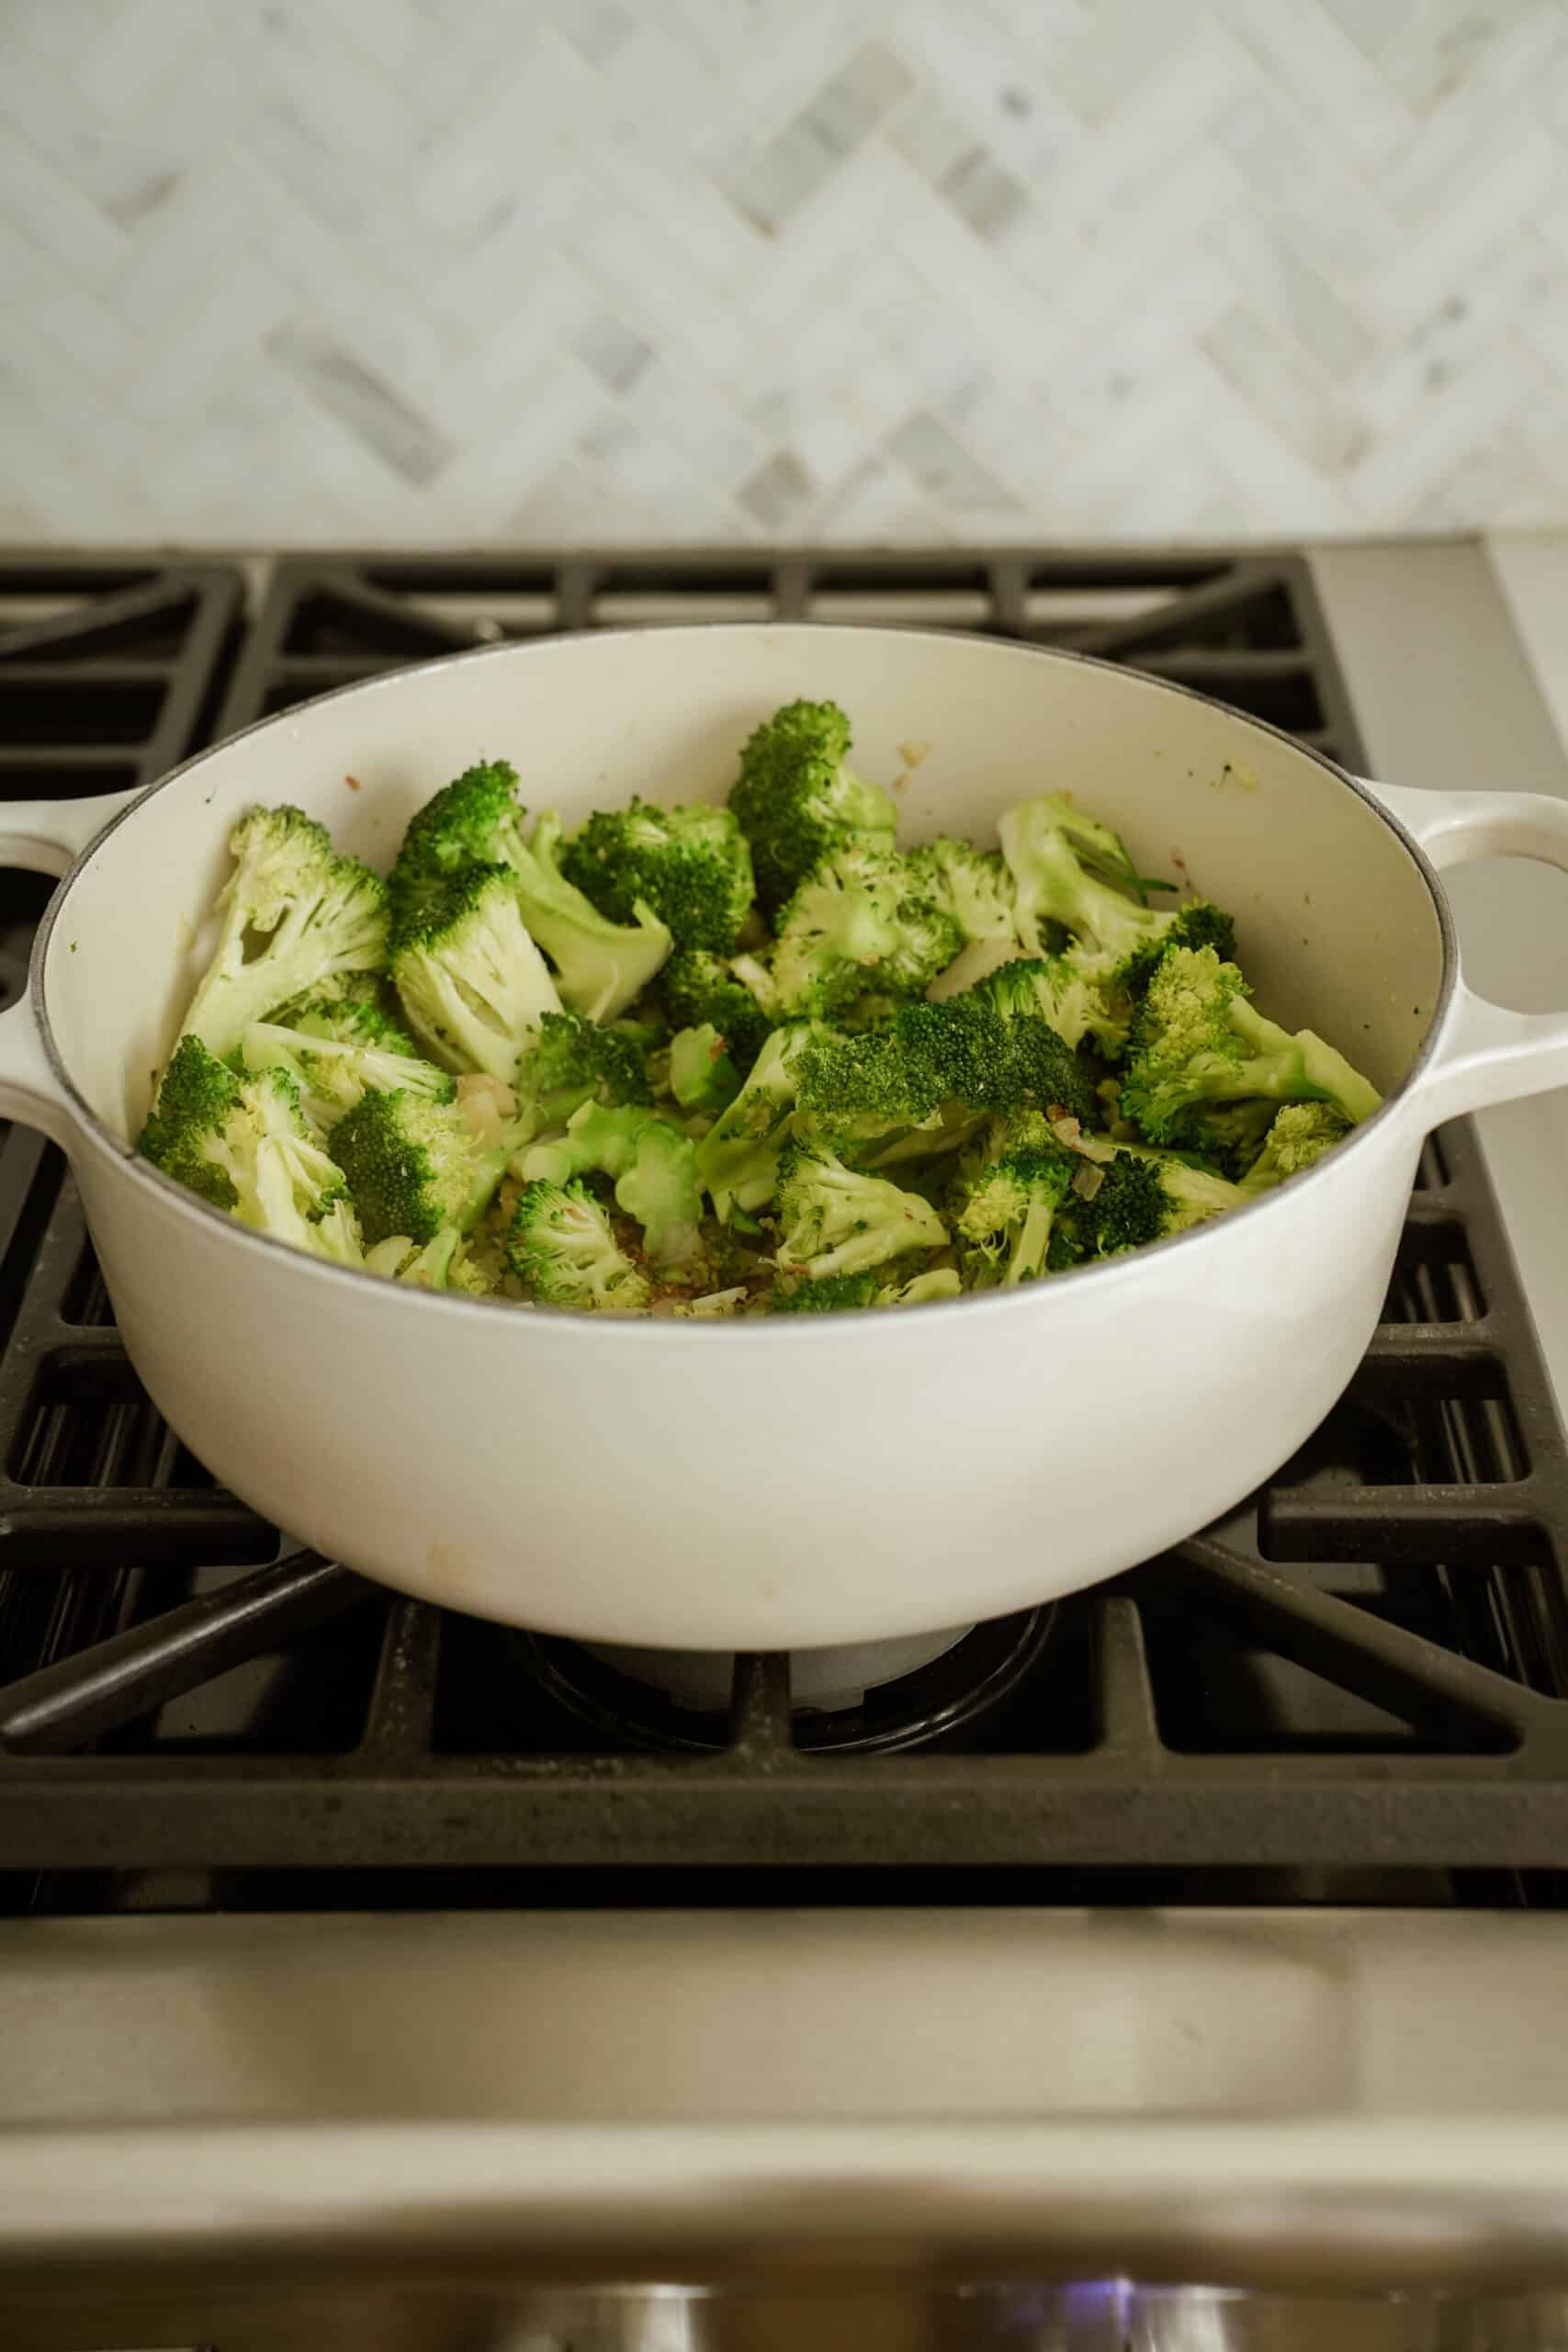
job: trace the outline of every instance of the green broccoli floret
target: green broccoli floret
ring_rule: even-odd
[[[499,1183],[507,1158],[505,1148],[480,1148],[457,1106],[406,1091],[367,1092],[331,1133],[332,1150],[347,1181],[367,1241],[373,1245],[400,1235],[418,1246],[432,1241],[446,1225],[466,1235],[482,1213]]]
[[[778,1183],[778,1238],[774,1260],[781,1271],[803,1272],[813,1280],[863,1272],[910,1251],[945,1247],[949,1237],[942,1218],[929,1202],[885,1179],[847,1169],[829,1148],[814,1143],[793,1143],[782,1154]]]
[[[543,1182],[528,1182],[521,1192],[505,1239],[506,1261],[531,1296],[544,1304],[562,1308],[635,1313],[646,1310],[653,1290],[648,1279],[618,1246],[606,1211],[579,1179],[562,1185]]]
[[[525,1046],[518,1066],[517,1083],[521,1097],[534,1107],[542,1125],[563,1123],[582,1103],[592,1102],[609,1107],[627,1104],[649,1105],[651,1096],[643,1046],[638,1036],[616,1025],[596,1023],[577,1012],[547,1012],[541,1018],[536,1040]]]
[[[855,775],[848,765],[850,723],[837,705],[799,700],[784,707],[754,731],[742,754],[739,776],[728,799],[751,848],[759,896],[765,909],[774,909],[825,859],[852,845],[891,848],[897,815],[889,795]]]
[[[1087,1162],[1048,1136],[1039,1142],[1017,1146],[960,1181],[954,1191],[953,1212],[957,1231],[979,1256],[982,1279],[1009,1288],[1038,1278],[1047,1270],[1047,1255],[1056,1214],[1072,1195],[1075,1178]]]
[[[877,1303],[878,1277],[873,1270],[857,1273],[832,1275],[818,1280],[802,1280],[787,1290],[775,1287],[768,1299],[769,1313],[817,1314],[868,1308]]]
[[[669,1052],[670,1086],[675,1101],[685,1111],[718,1113],[729,1105],[739,1090],[741,1080],[723,1037],[711,1022],[680,1030],[671,1041]]]
[[[728,1051],[742,1077],[749,1071],[776,1023],[771,979],[758,969],[753,958],[739,959],[750,978],[739,978],[730,963],[705,950],[675,954],[661,974],[660,986],[665,1005],[675,1026],[692,1028],[711,1025],[723,1038]],[[767,1003],[757,991],[760,985]]]
[[[1220,1173],[1238,1181],[1254,1163],[1278,1108],[1273,1102],[1258,1099],[1227,1102],[1200,1102],[1180,1114],[1173,1123],[1169,1141],[1171,1148],[1193,1154],[1214,1164]]]
[[[404,1236],[390,1237],[366,1252],[365,1270],[414,1287],[458,1292],[472,1296],[492,1295],[492,1283],[469,1253],[455,1226],[445,1226],[421,1249]]]
[[[561,835],[559,818],[552,811],[538,818],[515,881],[525,924],[556,966],[560,995],[567,1004],[600,1021],[611,1020],[639,996],[671,955],[670,930],[644,905],[636,910],[633,924],[625,927],[609,921],[558,871],[558,857]]]
[[[771,975],[783,1012],[829,1017],[870,986],[895,996],[918,994],[954,957],[963,943],[954,921],[912,886],[905,862],[886,851],[851,845],[827,859],[798,887],[778,914]]]
[[[703,805],[665,808],[634,798],[626,808],[592,814],[561,846],[559,872],[605,916],[621,924],[636,922],[639,904],[647,907],[667,926],[678,950],[705,950],[724,956],[733,949],[751,904],[755,889],[750,848],[731,809]]]
[[[1108,959],[1125,987],[1140,988],[1165,947],[1213,945],[1225,956],[1235,953],[1234,922],[1221,910],[1201,899],[1175,910],[1156,910],[1136,901],[1101,876],[1109,860],[1100,840],[1111,842],[1130,876],[1133,871],[1115,835],[1078,815],[1060,797],[1051,796],[1013,807],[999,822],[1002,851],[1015,884],[1015,919],[1019,938],[1032,956],[1044,952],[1044,930],[1051,922],[1064,925],[1082,946]]]
[[[458,869],[400,930],[393,965],[394,978],[409,1023],[432,1057],[456,1072],[482,1071],[511,1083],[520,1056],[537,1034],[544,1015],[561,1011],[553,979],[523,919],[510,867],[469,865]]]
[[[670,953],[670,933],[646,909],[628,929],[609,922],[558,869],[560,821],[553,812],[540,816],[530,841],[523,837],[524,812],[515,800],[516,772],[503,761],[475,766],[435,796],[412,820],[393,868],[389,888],[397,915],[396,949],[409,937],[425,937],[470,869],[503,867],[513,876],[525,925],[557,967],[561,999],[602,1021],[620,1012],[642,989]]]
[[[804,1023],[774,1031],[766,1041],[739,1095],[696,1146],[697,1174],[721,1224],[728,1224],[736,1211],[748,1214],[763,1206],[772,1197],[776,1186],[780,1156],[788,1137],[795,1099],[796,1069],[802,1053],[815,1035],[811,1026]]]
[[[1240,1182],[1240,1191],[1248,1197],[1270,1189],[1312,1165],[1349,1133],[1348,1122],[1334,1105],[1325,1101],[1288,1104],[1277,1112],[1261,1150]]]
[[[344,1042],[385,1044],[396,1050],[418,1051],[396,1014],[396,1000],[389,968],[344,973],[276,1010],[268,1016],[275,1024]]]
[[[956,923],[964,942],[1015,941],[1012,878],[999,852],[982,852],[964,840],[941,837],[908,853],[906,862],[917,884]]]
[[[1153,1142],[1169,1142],[1180,1115],[1196,1103],[1262,1097],[1277,1102],[1323,1100],[1334,1103],[1351,1125],[1371,1114],[1382,1098],[1339,1054],[1309,1030],[1292,1035],[1260,1015],[1248,1001],[1248,987],[1235,965],[1222,961],[1213,947],[1168,949],[1156,966],[1136,1021],[1122,1090],[1122,1110]]]
[[[364,1263],[363,1237],[356,1212],[345,1188],[331,1198],[319,1217],[309,1221],[309,1246],[321,1255],[345,1266],[359,1267]]]
[[[802,1054],[799,1082],[800,1106],[849,1136],[868,1137],[897,1128],[914,1130],[926,1122],[952,1126],[950,1105],[974,1111],[1053,1110],[1089,1124],[1097,1107],[1088,1071],[1045,1021],[1031,1011],[1007,1016],[972,992],[937,1004],[913,1003],[902,1007],[890,1027],[852,1038],[819,1032]]]
[[[690,1266],[701,1254],[702,1201],[695,1145],[682,1130],[649,1111],[633,1107],[607,1108],[590,1102],[574,1113],[562,1136],[531,1144],[522,1155],[523,1180],[563,1185],[583,1173],[597,1172],[615,1180],[616,1204],[643,1227],[646,1255],[657,1269]]]
[[[904,1283],[885,1287],[878,1291],[873,1303],[879,1308],[909,1306],[931,1303],[960,1295],[963,1288],[962,1279],[956,1268],[949,1266],[919,1273]]]
[[[325,829],[294,807],[251,809],[234,827],[229,844],[237,864],[218,901],[223,922],[218,948],[186,1015],[184,1034],[196,1036],[220,1060],[229,1057],[250,1024],[346,974],[381,969],[388,957],[389,905],[386,886],[368,867],[336,852]]]
[[[287,1070],[299,1088],[307,1117],[322,1133],[333,1126],[367,1090],[421,1091],[435,1101],[450,1101],[455,1091],[454,1079],[420,1056],[412,1041],[374,1006],[359,1003],[337,1009],[337,1025],[351,1034],[333,1036],[328,1017],[320,1012],[304,1014],[298,1027],[260,1022],[247,1028],[240,1047],[243,1068],[253,1072],[274,1067]]]
[[[971,993],[1006,1017],[1032,1012],[1046,1021],[1068,1047],[1076,1049],[1088,1035],[1102,1054],[1113,1058],[1126,1048],[1133,1011],[1132,1001],[1119,982],[1112,959],[1066,955],[1010,961],[978,983]]]
[[[362,1246],[356,1222],[348,1211],[344,1172],[311,1136],[292,1077],[276,1068],[242,1078],[210,1053],[198,1038],[186,1035],[178,1044],[139,1139],[138,1149],[154,1165],[211,1204],[261,1232],[344,1263],[358,1263]]]
[[[1079,810],[1068,794],[1047,796],[1041,805],[1055,813],[1052,819],[1066,835],[1080,865],[1088,872],[1134,899],[1139,906],[1146,906],[1149,889],[1174,893],[1176,885],[1138,875],[1122,840],[1112,828]]]
[[[942,1004],[910,1007],[906,1028],[919,1024],[935,1035],[940,1023],[949,1029],[948,1054],[959,1101],[1004,1112],[1029,1107],[1054,1114],[1059,1112],[1088,1124],[1094,1115],[1097,1102],[1089,1071],[1047,1022],[1036,1012],[1004,1010],[994,1004],[972,1004],[964,997]]]
[[[769,1313],[818,1313],[914,1306],[958,1295],[964,1287],[958,1272],[951,1266],[919,1273],[904,1282],[885,1283],[876,1271],[796,1281],[789,1289],[775,1288],[768,1299]]]
[[[421,927],[425,910],[443,896],[454,876],[469,865],[505,865],[519,872],[524,865],[523,810],[516,802],[517,772],[505,761],[478,763],[434,796],[412,819],[390,872],[388,887],[398,933]]]
[[[1096,1254],[1109,1255],[1146,1246],[1242,1204],[1247,1195],[1224,1179],[1195,1168],[1177,1156],[1135,1148],[1117,1148],[1113,1159],[1100,1168],[1100,1183],[1090,1197],[1075,1206],[1073,1221],[1076,1229]]]

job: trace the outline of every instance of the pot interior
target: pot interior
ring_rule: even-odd
[[[532,808],[558,807],[568,822],[630,797],[723,799],[749,730],[781,703],[799,695],[839,700],[852,720],[855,766],[897,790],[906,846],[946,831],[994,842],[997,814],[1016,799],[1063,788],[1120,828],[1141,871],[1185,879],[1235,913],[1241,958],[1266,1012],[1329,1036],[1386,1092],[1404,1078],[1427,1032],[1442,983],[1442,931],[1426,877],[1385,820],[1313,757],[1249,720],[1137,675],[975,638],[813,626],[709,626],[512,645],[371,681],[263,725],[192,763],[104,841],[62,900],[44,961],[46,1011],[67,1072],[100,1119],[121,1138],[134,1135],[213,938],[208,911],[227,873],[226,836],[246,806],[288,799],[326,823],[339,844],[385,870],[412,809],[477,758],[510,758]]]

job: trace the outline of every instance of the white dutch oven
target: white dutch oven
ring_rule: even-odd
[[[68,876],[38,935],[28,998],[0,1018],[0,1110],[48,1132],[69,1151],[125,1346],[151,1396],[194,1453],[247,1503],[329,1555],[405,1590],[489,1617],[604,1642],[724,1649],[870,1641],[998,1614],[1121,1571],[1222,1513],[1279,1468],[1348,1382],[1379,1317],[1424,1134],[1459,1112],[1568,1081],[1568,1017],[1507,1012],[1465,989],[1435,864],[1506,854],[1568,866],[1568,806],[1519,795],[1438,796],[1362,785],[1269,729],[1174,688],[1096,663],[955,636],[817,627],[705,627],[504,646],[371,681],[255,726],[135,797],[0,810],[0,857]],[[306,1259],[209,1211],[130,1155],[151,1086],[201,966],[231,823],[247,805],[291,799],[328,824],[341,845],[384,867],[412,809],[479,755],[513,758],[533,807],[558,806],[568,821],[630,797],[722,798],[750,729],[798,695],[840,700],[854,721],[856,765],[882,781],[910,766],[902,744],[931,746],[900,793],[907,842],[942,830],[992,840],[996,814],[1015,799],[1066,786],[1120,827],[1143,871],[1177,871],[1237,915],[1240,957],[1269,1012],[1338,1043],[1390,1097],[1340,1153],[1259,1204],[1156,1249],[1027,1289],[902,1313],[704,1325],[556,1316],[413,1291]]]

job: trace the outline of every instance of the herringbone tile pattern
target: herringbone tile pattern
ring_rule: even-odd
[[[915,539],[1312,533],[1568,522],[1568,0],[310,0],[226,9],[205,0],[6,0],[0,24],[0,531],[12,537],[249,541]]]

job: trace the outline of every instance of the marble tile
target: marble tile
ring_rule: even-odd
[[[0,14],[0,530],[67,538],[457,538],[962,540],[1568,525],[1568,0],[277,0],[233,12],[181,0],[12,0]]]

